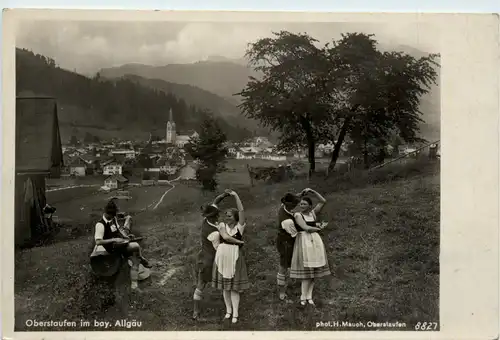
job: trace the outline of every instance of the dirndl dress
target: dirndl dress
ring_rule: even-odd
[[[298,228],[300,229],[295,241],[290,272],[290,277],[297,279],[311,279],[326,276],[331,274],[325,247],[321,237],[316,231],[312,233],[304,231],[299,227]],[[313,211],[310,214],[302,215],[307,225],[312,226],[316,226],[316,217]]]
[[[249,283],[246,263],[243,248],[238,245],[226,243],[220,236],[220,243],[217,247],[213,268],[212,279],[212,284],[214,288],[229,291],[236,291],[240,292],[249,288],[250,284]],[[231,236],[242,241],[242,234],[245,227],[238,223],[234,228],[229,228],[228,224],[222,224],[220,228],[226,228],[226,232]]]

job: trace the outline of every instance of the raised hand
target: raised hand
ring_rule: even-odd
[[[236,192],[230,189],[226,189],[225,192],[227,195],[234,196],[236,195]]]

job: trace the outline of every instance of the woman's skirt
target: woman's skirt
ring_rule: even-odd
[[[212,274],[212,284],[214,288],[223,290],[232,291],[236,291],[240,292],[249,288],[249,283],[244,253],[241,247],[239,251],[235,265],[227,261],[219,260],[214,262]],[[234,265],[234,270],[232,269],[228,271],[227,268],[219,267],[218,264],[222,266],[230,265]],[[226,277],[221,273],[234,272],[234,277]],[[225,246],[229,246],[225,244],[222,244],[218,247]],[[232,245],[230,247],[238,247]]]
[[[290,272],[290,277],[298,279],[311,279],[326,276],[331,274],[328,262],[326,251],[321,236],[317,233],[300,232],[297,236],[294,247]]]

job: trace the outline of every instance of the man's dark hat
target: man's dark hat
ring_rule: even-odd
[[[110,200],[106,205],[105,209],[105,213],[112,215],[116,215],[118,211],[118,209],[116,203],[115,204],[114,200]]]
[[[202,208],[202,216],[205,217],[212,217],[217,215],[218,213],[219,215],[219,209],[216,207],[212,205],[208,205],[203,207]]]
[[[281,198],[281,202],[284,204],[297,204],[300,202],[300,198],[296,195],[291,193],[287,193]]]

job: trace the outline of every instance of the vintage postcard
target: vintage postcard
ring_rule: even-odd
[[[498,339],[499,87],[498,69],[499,47],[498,16],[459,14],[357,14],[262,12],[204,12],[12,9],[3,11],[2,315],[5,339],[80,338],[243,338]]]

